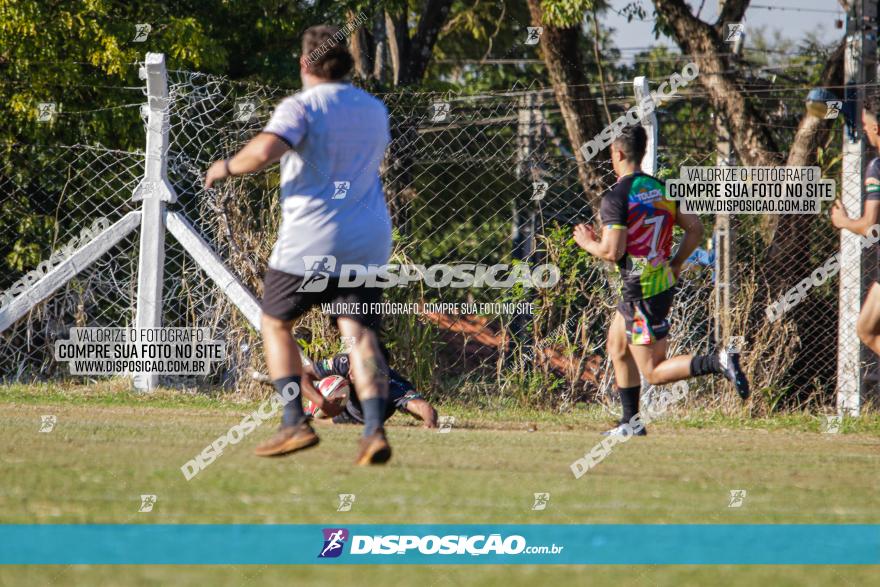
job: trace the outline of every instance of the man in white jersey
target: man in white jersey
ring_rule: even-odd
[[[339,270],[344,264],[381,265],[388,262],[391,248],[391,223],[379,176],[379,167],[390,139],[387,110],[381,101],[344,81],[354,62],[337,27],[321,25],[309,28],[304,34],[300,67],[304,90],[281,101],[264,130],[233,157],[213,164],[206,174],[206,189],[224,178],[258,171],[280,160],[282,220],[264,279],[262,331],[269,373],[279,394],[288,385],[310,385],[302,380],[301,358],[291,332],[295,320],[317,304],[328,303],[341,310],[335,317],[341,335],[355,341],[350,352],[365,424],[356,463],[360,465],[385,463],[392,454],[382,426],[388,391],[387,366],[379,348],[379,314],[367,312],[381,299],[381,288],[339,286]],[[279,456],[314,446],[320,441],[304,414],[300,393],[286,405],[278,434],[255,449],[258,456]],[[308,388],[309,395],[323,400],[319,394]]]

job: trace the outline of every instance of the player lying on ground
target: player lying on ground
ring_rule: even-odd
[[[339,29],[320,25],[304,31],[300,66],[304,90],[280,102],[266,128],[232,158],[214,163],[206,173],[205,188],[228,177],[258,171],[277,161],[281,162],[280,203],[282,219],[264,279],[261,328],[269,374],[278,392],[301,383],[301,357],[291,333],[294,322],[317,304],[328,303],[342,310],[334,317],[342,335],[355,340],[350,357],[357,366],[355,377],[364,413],[364,432],[355,462],[359,465],[385,463],[392,455],[382,425],[387,395],[387,368],[379,349],[380,315],[365,312],[381,300],[382,289],[363,286],[343,289],[339,282],[339,271],[344,264],[385,265],[391,253],[391,223],[378,171],[390,138],[387,110],[382,102],[344,80],[354,63],[345,43],[337,42]],[[256,449],[257,456],[282,455],[315,446],[319,441],[303,410],[301,393],[285,404],[280,432]]]
[[[880,158],[874,158],[868,164],[865,170],[865,187],[861,217],[854,219],[849,218],[840,200],[834,202],[831,211],[831,223],[835,228],[847,230],[862,236],[867,236],[872,227],[877,224],[880,217]],[[880,285],[875,281],[871,286],[863,303],[856,325],[858,335],[862,342],[880,356]],[[862,124],[865,136],[872,147],[877,148],[880,144],[880,94],[876,90],[868,93],[862,113]]]
[[[697,216],[679,212],[675,201],[666,199],[664,183],[641,171],[640,164],[646,150],[647,136],[643,126],[629,126],[611,145],[612,165],[619,180],[602,198],[600,212],[602,235],[598,239],[591,225],[583,224],[574,227],[574,238],[578,245],[592,255],[616,263],[621,278],[622,296],[608,331],[607,349],[612,362],[623,411],[621,422],[605,434],[619,434],[639,411],[640,373],[649,384],[657,385],[710,374],[721,374],[731,381],[743,400],[749,396],[749,385],[735,355],[724,350],[714,355],[683,355],[667,358],[668,313],[672,305],[676,284],[684,263],[702,240],[702,224]],[[686,232],[677,253],[672,257],[673,225],[679,225]],[[638,435],[646,435],[645,427],[639,423],[632,432]]]
[[[406,413],[423,422],[424,428],[437,428],[437,412],[416,390],[414,385],[394,369],[389,369],[389,395],[384,416],[385,422],[398,411]],[[319,393],[320,399],[312,402],[312,406],[306,408],[306,413],[319,418],[328,418],[335,424],[352,424],[364,422],[362,407],[357,394],[357,389],[352,385],[349,394],[341,394],[337,400],[332,393],[326,398]],[[320,380],[334,375],[349,380],[350,370],[350,360],[348,354],[339,354],[329,359],[324,359],[304,366],[303,381],[308,380],[314,388]]]

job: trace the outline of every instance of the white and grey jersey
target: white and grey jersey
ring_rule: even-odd
[[[379,167],[390,139],[387,109],[381,101],[349,83],[333,82],[318,84],[283,100],[275,110],[263,132],[275,134],[292,148],[281,158],[281,201],[282,219],[277,240],[269,260],[269,268],[296,275],[304,275],[314,262],[306,257],[333,256],[337,262],[324,267],[331,276],[338,276],[340,264],[380,265],[387,262],[391,251],[391,223],[379,176]]]

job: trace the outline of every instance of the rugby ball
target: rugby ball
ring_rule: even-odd
[[[318,383],[317,388],[324,398],[342,401],[347,401],[350,391],[350,383],[346,378],[334,375],[321,379]],[[328,417],[309,400],[305,411],[316,418],[324,418]]]

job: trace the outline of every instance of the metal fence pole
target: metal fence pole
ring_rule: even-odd
[[[714,327],[715,343],[719,348],[730,342],[730,318],[731,302],[734,291],[735,236],[734,219],[730,214],[717,214],[714,230],[715,264],[715,322]],[[733,151],[730,139],[729,130],[725,122],[720,115],[716,113],[714,119],[715,128],[717,135],[717,150],[716,165],[721,166],[731,166],[735,164]]]
[[[165,252],[165,216],[167,203],[176,201],[176,194],[167,179],[167,171],[170,122],[165,59],[163,54],[147,53],[144,65],[140,71],[141,78],[146,79],[148,100],[147,113],[145,168],[144,177],[134,191],[132,201],[142,201],[140,247],[139,251],[136,328],[156,328],[162,326],[164,266]],[[153,390],[158,385],[158,375],[154,373],[134,375],[133,379],[136,389]]]
[[[837,377],[837,411],[842,415],[858,416],[860,410],[862,381],[860,363],[861,345],[856,333],[856,320],[860,311],[862,278],[861,257],[861,243],[858,235],[842,229],[840,239],[840,270]],[[860,113],[864,92],[860,85],[866,82],[868,76],[866,58],[876,49],[875,41],[865,34],[863,17],[876,18],[876,3],[865,0],[856,0],[847,19],[847,33],[844,76],[846,87],[846,99],[855,105],[856,120]],[[859,217],[862,211],[862,179],[864,148],[863,143],[855,128],[847,126],[843,135],[842,158],[841,200],[850,217]]]
[[[517,161],[516,176],[530,182],[533,188],[528,203],[512,202],[513,222],[512,230],[513,258],[532,266],[537,260],[537,234],[538,228],[537,215],[543,194],[536,198],[535,185],[543,180],[541,165],[543,142],[542,138],[543,116],[536,92],[529,92],[520,99],[517,114]],[[531,345],[531,316],[523,313],[517,313],[512,320],[511,329],[514,340],[525,348]]]

